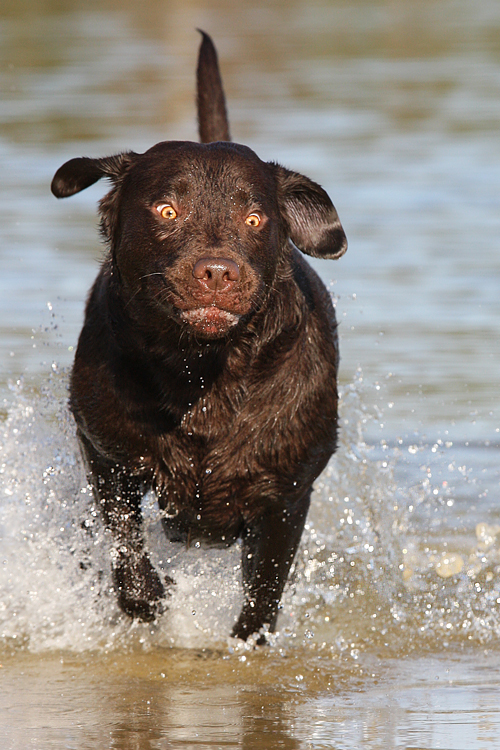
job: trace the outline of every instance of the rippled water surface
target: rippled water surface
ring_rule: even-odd
[[[196,2],[6,2],[0,7],[0,388],[3,401],[0,439],[0,737],[4,748],[283,748],[492,750],[500,746],[500,499],[498,382],[500,297],[500,7],[495,1],[421,0],[414,2]],[[103,253],[96,232],[95,206],[104,191],[99,184],[68,201],[57,202],[48,191],[53,173],[68,157],[145,149],[161,139],[195,138],[194,71],[198,39],[195,26],[211,32],[219,47],[234,138],[324,184],[335,202],[349,237],[349,252],[338,263],[313,261],[336,298],[341,337],[341,446],[318,482],[307,526],[275,634],[260,650],[226,638],[241,602],[239,550],[202,552],[168,545],[161,536],[154,497],[144,498],[148,545],[157,567],[177,580],[168,611],[154,626],[131,623],[116,607],[109,574],[109,544],[93,505],[65,404],[67,377],[82,320],[83,302]]]

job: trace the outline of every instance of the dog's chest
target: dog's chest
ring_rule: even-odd
[[[244,398],[233,391],[222,398],[212,393],[199,399],[184,415],[181,422],[175,430],[161,437],[158,442],[157,463],[155,468],[156,488],[161,506],[174,516],[180,512],[190,513],[194,520],[200,515],[207,524],[226,525],[240,524],[242,518],[259,510],[259,501],[254,499],[262,494],[261,485],[269,486],[269,476],[274,473],[266,462],[261,464],[262,436],[252,423],[251,415],[254,411],[251,398]]]
[[[218,425],[218,430],[208,418],[209,408],[201,412],[206,420],[198,419],[194,413],[189,415],[179,429],[161,441],[162,457],[156,472],[156,491],[160,507],[165,512],[164,525],[168,536],[173,540],[186,542],[199,540],[213,544],[229,544],[238,536],[249,514],[260,513],[259,500],[256,505],[252,498],[255,494],[253,473],[248,470],[244,447],[239,439],[237,430],[229,441],[226,435],[235,424]],[[201,403],[200,411],[205,407]]]
[[[175,485],[178,496],[185,489],[186,494],[192,495],[194,489],[198,497],[212,496],[219,493],[215,491],[230,479],[246,475],[245,466],[239,464],[244,460],[245,448],[244,428],[245,418],[242,414],[241,403],[232,403],[229,394],[226,399],[202,397],[185,412],[180,423],[175,430],[161,437],[159,441],[160,455],[160,472],[171,487]]]

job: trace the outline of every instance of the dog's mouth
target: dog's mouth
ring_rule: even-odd
[[[197,334],[205,338],[219,338],[224,336],[228,333],[230,329],[237,325],[241,317],[241,315],[224,310],[212,305],[198,308],[182,311],[180,316],[183,321],[188,324],[190,329]]]

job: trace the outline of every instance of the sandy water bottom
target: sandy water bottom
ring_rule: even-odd
[[[284,657],[272,652],[247,654],[243,663],[241,655],[212,651],[160,649],[147,653],[75,656],[65,653],[37,656],[24,654],[4,659],[1,672],[0,716],[3,749],[100,748],[330,748],[380,750],[389,748],[465,750],[471,748],[498,748],[500,741],[500,666],[498,652],[484,651],[425,655],[389,660],[373,656],[355,665],[310,654],[300,649]]]

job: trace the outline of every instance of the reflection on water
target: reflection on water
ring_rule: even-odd
[[[118,662],[108,657],[83,661],[66,654],[41,660],[19,655],[15,666],[23,671],[12,672],[8,659],[0,700],[0,711],[9,718],[11,744],[5,748],[32,748],[67,747],[100,749],[145,750],[151,748],[284,748],[291,750],[314,748],[367,748],[371,750],[402,748],[425,750],[444,748],[497,747],[500,737],[498,726],[499,670],[490,655],[462,655],[460,660],[437,657],[405,661],[387,661],[370,672],[337,666],[334,685],[327,690],[305,684],[297,664],[287,671],[275,666],[271,676],[266,668],[266,657],[256,652],[244,663],[214,652],[174,652],[128,656]],[[29,693],[24,692],[27,681],[22,672],[29,673]]]
[[[500,740],[499,690],[500,564],[498,361],[499,350],[500,6],[492,0],[469,4],[453,0],[267,2],[114,2],[4,2],[0,11],[0,381],[5,419],[0,430],[0,735],[5,748],[165,748],[170,747],[431,749],[497,748]],[[277,635],[258,651],[226,639],[240,602],[238,550],[200,554],[165,545],[152,496],[144,500],[148,540],[156,564],[178,581],[168,614],[153,626],[132,624],[117,611],[109,574],[108,542],[92,503],[65,408],[66,377],[58,372],[70,365],[82,317],[83,302],[101,256],[94,212],[103,187],[96,185],[63,206],[48,193],[52,174],[68,157],[144,149],[164,138],[195,138],[194,105],[195,26],[205,28],[217,38],[234,135],[262,155],[313,176],[330,192],[349,234],[349,253],[338,263],[314,262],[337,298],[342,350],[342,446],[319,482],[293,577],[285,596]],[[23,378],[26,388],[7,384]]]

